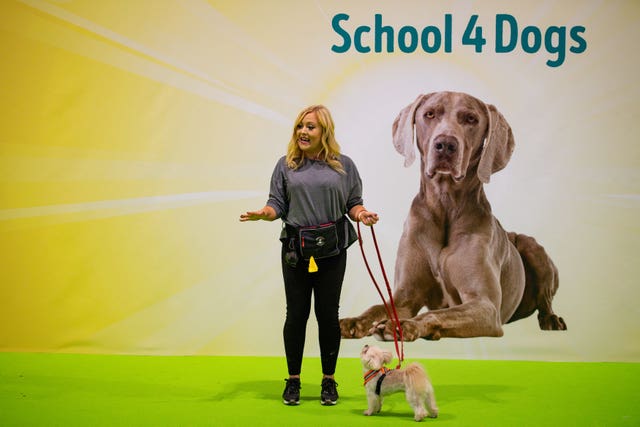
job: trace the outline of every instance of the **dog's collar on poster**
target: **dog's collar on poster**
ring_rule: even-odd
[[[388,368],[383,366],[383,367],[377,370],[370,370],[364,374],[364,385],[365,385],[374,378],[380,373],[382,374],[382,379],[391,370]],[[382,383],[380,379],[378,384]]]

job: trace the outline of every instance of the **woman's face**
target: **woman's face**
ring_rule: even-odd
[[[318,154],[322,148],[321,141],[322,133],[322,129],[319,123],[315,112],[309,112],[303,117],[301,122],[297,126],[296,133],[298,146],[306,157],[312,157]]]

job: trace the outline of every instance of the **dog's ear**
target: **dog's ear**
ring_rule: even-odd
[[[489,123],[486,138],[476,174],[482,183],[489,183],[491,174],[500,171],[506,166],[509,161],[515,146],[515,142],[511,128],[500,112],[492,105],[487,105],[487,113]]]
[[[384,363],[389,363],[391,362],[393,358],[393,354],[389,351],[388,350],[384,350],[383,353],[383,359]]]
[[[414,139],[415,135],[414,126],[416,109],[426,100],[429,95],[422,94],[418,96],[414,102],[402,109],[394,121],[392,128],[392,138],[393,144],[396,150],[405,157],[404,167],[408,167],[415,161],[415,148]]]

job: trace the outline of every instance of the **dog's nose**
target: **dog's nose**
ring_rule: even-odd
[[[436,137],[434,141],[434,149],[437,153],[442,155],[449,156],[453,155],[458,149],[458,141],[455,137],[447,135],[441,135]]]

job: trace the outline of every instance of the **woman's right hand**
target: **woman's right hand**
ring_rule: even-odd
[[[248,211],[240,215],[240,222],[263,220],[272,221],[276,218],[276,214],[274,209],[270,206],[266,206],[261,209],[254,211]]]

